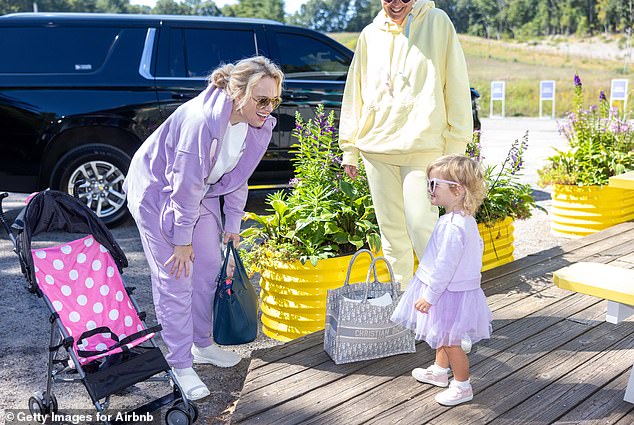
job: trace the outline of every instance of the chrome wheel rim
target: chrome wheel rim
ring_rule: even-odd
[[[68,182],[67,192],[81,200],[101,218],[112,216],[122,209],[125,203],[126,197],[123,190],[123,184],[125,177],[124,173],[117,167],[111,163],[103,161],[91,161],[83,164],[73,171]]]

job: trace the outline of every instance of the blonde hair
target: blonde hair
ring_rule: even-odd
[[[465,194],[463,201],[462,208],[464,212],[470,215],[474,215],[482,203],[486,195],[487,190],[484,171],[480,163],[474,159],[463,155],[454,154],[441,157],[429,164],[426,171],[428,176],[434,171],[441,175],[443,179],[457,182],[464,188]],[[453,187],[452,190],[457,190]]]
[[[225,90],[231,99],[238,102],[235,107],[239,110],[243,108],[251,98],[254,86],[264,77],[271,77],[277,82],[278,96],[281,95],[283,80],[284,76],[280,68],[267,58],[263,56],[255,56],[249,58],[243,59],[235,63],[228,64],[224,64],[215,69],[208,78],[208,83]]]

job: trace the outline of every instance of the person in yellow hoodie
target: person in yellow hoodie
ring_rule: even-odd
[[[381,234],[383,253],[392,264],[396,280],[406,285],[413,276],[414,261],[413,250],[421,258],[438,217],[438,210],[423,193],[426,186],[426,166],[442,155],[454,153],[463,154],[472,136],[473,125],[467,69],[463,52],[453,25],[446,13],[436,8],[431,0],[380,0],[383,7],[373,22],[366,26],[360,35],[346,81],[340,120],[339,135],[345,172],[353,179],[357,177],[359,155],[363,160]]]

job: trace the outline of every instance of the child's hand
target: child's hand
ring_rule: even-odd
[[[423,297],[421,297],[415,302],[415,306],[416,310],[420,311],[421,313],[426,314],[428,313],[431,306],[431,304],[426,301]]]

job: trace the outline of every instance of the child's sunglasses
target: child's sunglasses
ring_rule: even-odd
[[[452,181],[435,178],[431,178],[433,179],[428,179],[427,186],[429,194],[433,194],[435,190],[439,183],[444,183],[454,185],[460,185],[460,183]]]
[[[389,4],[393,2],[393,0],[383,0],[384,3]],[[406,4],[407,2],[408,4],[410,0],[400,0],[402,4],[403,3]]]
[[[283,100],[279,97],[270,98],[268,97],[252,97],[252,98],[256,103],[257,110],[258,109],[265,109],[270,103],[273,109],[274,109],[278,108],[282,101]]]

